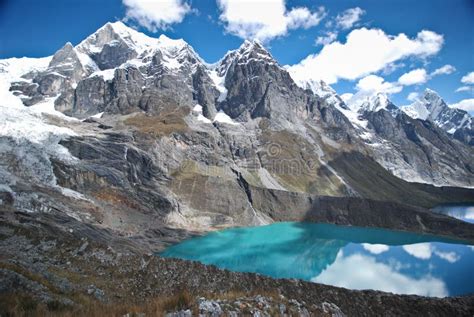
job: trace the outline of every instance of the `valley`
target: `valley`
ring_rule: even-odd
[[[389,293],[393,288],[374,290],[351,290],[347,284],[327,285],[278,275],[260,276],[253,271],[233,272],[195,262],[161,257],[158,253],[185,240],[223,229],[260,226],[279,228],[289,222],[358,227],[368,230],[394,230],[400,234],[460,241],[472,247],[474,240],[474,224],[446,215],[434,213],[429,209],[445,203],[474,203],[474,149],[472,145],[472,117],[466,112],[452,112],[438,94],[430,90],[411,108],[397,108],[386,96],[378,95],[361,104],[346,103],[328,84],[300,82],[292,71],[279,64],[259,41],[247,41],[214,64],[207,64],[187,42],[162,36],[155,39],[118,22],[108,23],[75,46],[68,42],[50,58],[0,60],[0,263],[2,308],[20,307],[36,313],[101,315],[116,304],[117,314],[142,313],[145,308],[158,315],[208,307],[210,301],[249,302],[252,310],[259,295],[275,310],[282,304],[292,313],[303,315],[358,315],[362,306],[369,315],[431,314],[436,315],[473,315],[473,293],[441,291],[406,295]],[[421,117],[412,113],[420,107],[433,114]],[[329,244],[342,239],[328,238]],[[412,241],[395,245],[412,245]]]

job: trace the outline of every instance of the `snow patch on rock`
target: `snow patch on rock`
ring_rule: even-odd
[[[220,93],[219,97],[218,97],[217,101],[220,102],[224,101],[227,97],[228,90],[225,86],[225,73],[223,76],[219,76],[219,75],[216,70],[210,70],[209,75],[214,84],[216,88]]]
[[[236,122],[225,113],[221,110],[216,115],[213,121],[215,122],[227,124],[232,125],[238,125],[240,124]]]
[[[193,113],[197,118],[197,120],[206,123],[210,124],[213,122],[207,118],[203,115],[203,109],[201,105],[197,104],[193,109]]]
[[[89,76],[90,78],[98,76],[102,77],[104,80],[105,81],[109,81],[113,79],[114,78],[115,68],[111,69],[109,69],[96,71]]]

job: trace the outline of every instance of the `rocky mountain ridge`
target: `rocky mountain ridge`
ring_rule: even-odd
[[[410,105],[401,108],[405,113],[415,119],[419,119],[429,121],[435,124],[442,129],[455,138],[469,145],[474,145],[474,119],[469,113],[463,110],[449,107],[446,103],[434,90],[426,89],[422,96],[418,98],[415,102]]]
[[[471,121],[469,114],[461,110],[449,108],[436,93],[441,102],[445,116],[452,115],[444,127],[454,125],[456,118],[454,114],[458,113],[463,115],[462,126],[455,134],[449,133],[439,123],[428,118],[418,118],[408,114],[405,107],[399,108],[383,93],[370,94],[354,101],[350,100],[348,104],[339,97],[334,90],[327,89],[323,90],[311,88],[314,93],[325,97],[326,101],[342,112],[356,129],[358,135],[363,141],[374,153],[373,157],[380,164],[397,176],[411,182],[419,182],[440,185],[473,186],[456,180],[456,176],[446,176],[452,172],[451,168],[456,165],[455,169],[467,167],[468,171],[472,169],[472,161],[470,157],[472,148],[468,142],[471,131],[469,125]],[[467,137],[459,139],[460,134]],[[465,144],[453,141],[453,139],[460,141]],[[456,162],[459,157],[462,163]],[[454,152],[457,155],[451,156]],[[442,169],[441,174],[438,169]]]
[[[16,197],[16,207],[30,210],[37,202],[37,198],[21,194],[21,183],[59,190],[62,195],[82,200],[92,210],[119,206],[117,212],[128,218],[138,212],[136,221],[148,227],[142,212],[159,212],[161,221],[177,227],[200,228],[267,223],[273,221],[258,208],[252,192],[261,188],[276,191],[340,197],[349,196],[377,199],[375,188],[367,191],[364,178],[350,178],[354,162],[366,160],[365,166],[372,166],[373,160],[401,179],[442,185],[473,186],[472,148],[457,141],[429,122],[411,119],[381,95],[364,103],[356,113],[324,82],[314,83],[306,88],[318,87],[320,95],[298,86],[284,67],[280,66],[260,43],[247,41],[213,65],[206,64],[186,42],[164,37],[152,38],[127,27],[121,22],[107,24],[75,47],[68,43],[48,60],[30,61],[29,66],[15,75],[11,70],[19,63],[16,59],[3,61],[2,83],[10,92],[2,91],[17,107],[2,103],[4,111],[18,111],[37,123],[48,133],[33,147],[39,153],[48,149],[39,162],[35,151],[13,150],[12,143],[20,144],[19,150],[31,143],[29,135],[16,136],[12,131],[25,128],[12,118],[14,129],[4,129],[3,143],[9,143],[4,155],[16,158],[2,168],[4,187]],[[403,196],[381,185],[390,192],[386,199],[397,201]],[[383,184],[391,175],[387,171],[377,176]],[[112,217],[109,225],[128,228],[129,224],[117,225]],[[57,135],[55,125],[66,131]],[[92,217],[88,212],[80,217]],[[436,200],[430,197],[425,204]]]

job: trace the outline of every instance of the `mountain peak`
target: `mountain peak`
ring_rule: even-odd
[[[126,26],[122,21],[109,22],[100,28],[95,32],[89,36],[76,47],[80,51],[89,54],[99,53],[105,45],[113,46],[114,45],[125,45],[139,53],[140,53],[157,45],[158,39],[150,37],[133,29],[133,28]]]
[[[160,47],[165,48],[172,48],[170,47],[177,48],[183,48],[189,46],[189,44],[185,41],[182,39],[172,39],[165,35],[166,34],[161,34],[158,39],[158,44],[159,42]]]
[[[240,54],[245,55],[249,55],[255,52],[255,53],[267,56],[273,59],[271,55],[259,41],[255,40],[245,40],[243,43],[237,50]]]
[[[255,40],[245,40],[240,47],[234,50],[228,51],[224,57],[218,62],[213,66],[219,69],[222,68],[227,69],[232,62],[236,60],[240,63],[246,63],[252,60],[260,60],[265,61],[268,63],[277,64],[273,57],[264,47],[259,41]]]
[[[130,30],[136,31],[133,28],[129,27],[126,25],[121,21],[116,21],[114,22],[107,22],[103,27],[107,28],[111,28],[117,32],[119,33],[124,32],[130,32]]]
[[[247,47],[247,48],[252,47],[259,47],[263,48],[263,46],[260,41],[253,39],[255,40],[250,40],[246,39],[242,44],[240,47],[240,48]]]
[[[359,113],[370,112],[377,112],[383,109],[388,111],[392,113],[392,114],[396,114],[398,108],[393,104],[385,93],[378,92],[378,93],[373,94],[365,96],[355,96],[349,101],[349,105],[352,110]]]
[[[245,40],[240,46],[240,47],[234,50],[228,51],[223,58],[216,63],[208,66],[211,68],[216,70],[219,76],[223,76],[227,70],[234,62],[245,64],[252,60],[261,61],[271,64],[277,65],[276,61],[273,57],[264,47],[259,41],[255,40]]]
[[[426,88],[424,92],[421,102],[423,102],[428,111],[432,114],[431,115],[437,116],[440,112],[449,107],[436,91]]]
[[[430,102],[437,101],[435,102],[440,102],[444,103],[444,102],[439,94],[435,91],[431,89],[427,88],[426,88],[423,94],[423,96],[422,98]]]
[[[76,51],[75,50],[73,46],[69,41],[65,45],[54,54],[51,61],[49,65],[50,68],[52,68],[60,66],[66,66],[68,69],[72,65],[80,61]]]
[[[435,91],[429,88],[425,88],[424,93],[424,95],[434,95],[439,96],[439,94]]]
[[[408,115],[416,119],[427,120],[434,123],[450,134],[455,133],[458,129],[462,129],[470,125],[471,119],[470,115],[463,110],[450,108],[440,95],[435,91],[427,88],[419,98],[410,105],[402,107],[402,110]]]

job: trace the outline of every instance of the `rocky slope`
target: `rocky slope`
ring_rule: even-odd
[[[11,213],[7,222],[3,213],[0,224],[0,247],[2,258],[0,265],[0,311],[1,315],[56,316],[121,316],[128,315],[162,316],[168,313],[178,317],[202,314],[206,316],[248,315],[255,316],[344,316],[420,316],[472,316],[474,309],[474,296],[446,298],[433,298],[410,295],[398,295],[374,291],[356,291],[297,280],[274,279],[255,274],[230,272],[194,262],[162,258],[137,252],[140,247],[140,241],[131,241],[126,238],[110,239],[110,232],[89,226],[58,212],[54,223],[48,218],[52,215]],[[8,293],[12,289],[16,290],[15,296]]]

